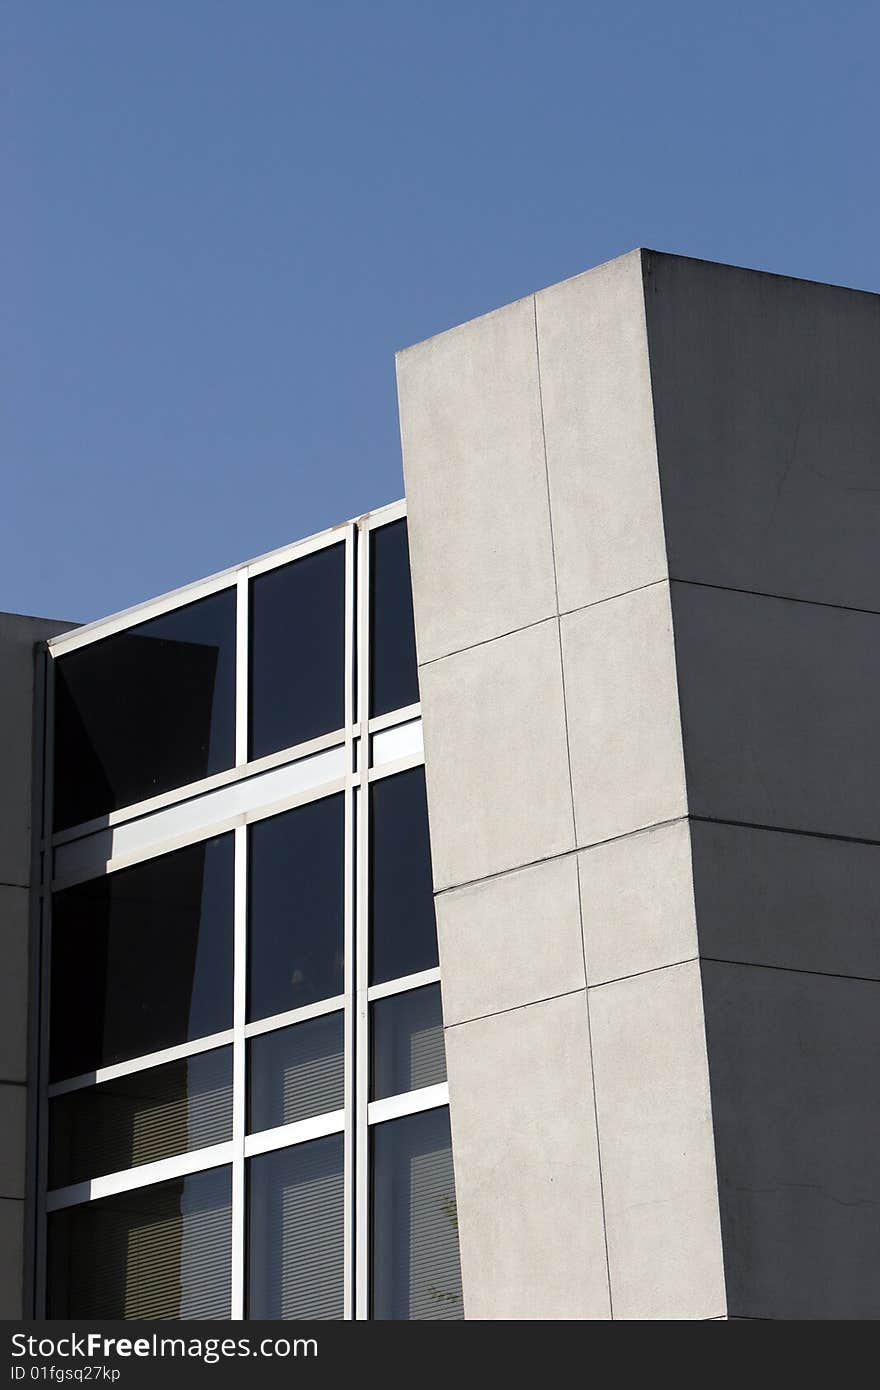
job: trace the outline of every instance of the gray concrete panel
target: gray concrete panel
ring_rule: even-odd
[[[657,437],[670,575],[677,578],[880,610],[880,391],[880,296],[672,256],[646,253],[646,306]]]
[[[726,1313],[713,1135],[699,967],[695,961],[589,989],[589,1002],[613,1312],[614,1319],[710,1319]]]
[[[647,347],[641,252],[637,251],[536,294],[541,388],[560,612],[565,612],[667,577],[667,570]]]
[[[702,968],[729,1307],[736,1316],[785,1319],[844,1318],[880,1318],[880,1108],[880,983],[756,967],[706,962]]]
[[[585,994],[581,992],[449,1028],[446,1037],[465,1311],[468,1319],[608,1319],[609,1309],[599,1170],[595,1128]]]
[[[880,797],[876,794],[880,769],[880,722],[877,717],[877,692],[880,687],[880,615],[677,583],[671,586],[690,814],[724,820],[880,840]]]
[[[692,821],[691,837],[701,956],[723,960],[880,979],[880,846],[729,825]]]
[[[27,1076],[27,1041],[28,993],[29,891],[25,888],[0,885],[0,1000],[0,1080],[23,1082]]]
[[[661,583],[564,616],[561,621],[568,726],[578,845],[591,844],[660,822],[679,818],[687,813],[673,639],[668,584]]]
[[[0,1198],[0,1319],[20,1319],[23,1314],[23,1237],[24,1201]]]
[[[22,1199],[25,1195],[25,1144],[27,1111],[26,1098],[26,1087],[22,1084],[0,1084],[0,1197]]]
[[[423,663],[547,618],[556,611],[554,578],[539,392],[533,297],[528,298],[402,352],[397,359],[402,448],[407,493],[418,656]]]
[[[696,958],[698,950],[688,822],[682,820],[597,845],[579,854],[584,944],[588,984],[594,985]]]
[[[424,666],[420,673],[426,758],[426,776],[435,890],[441,889],[533,862],[574,847],[557,622],[553,620]]]
[[[436,901],[444,1016],[447,1026],[584,988],[584,969],[578,894],[577,864],[574,856],[566,856],[438,895]]]

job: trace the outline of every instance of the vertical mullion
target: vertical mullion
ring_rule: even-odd
[[[243,766],[248,762],[249,754],[249,585],[247,569],[238,571],[236,582],[236,638],[235,657],[236,671],[235,694],[235,766]]]
[[[233,1142],[231,1232],[231,1318],[238,1321],[245,1317],[246,1180],[244,1151],[246,1124],[246,1046],[245,1033],[247,988],[247,827],[243,824],[236,827],[234,833],[234,930],[233,963]],[[235,712],[235,766],[245,766],[249,757],[249,608],[250,586],[247,568],[239,570],[236,579]]]
[[[232,1241],[231,1264],[232,1271],[231,1318],[237,1320],[245,1318],[245,1251],[246,1229],[245,1146],[246,1116],[246,1045],[245,1033],[246,1011],[247,926],[247,827],[243,823],[234,829],[234,915],[233,1074],[233,1142],[231,1236]]]
[[[55,675],[55,662],[46,651],[44,659],[43,737],[42,800],[42,842],[38,928],[39,932],[37,1023],[39,1041],[37,1062],[36,1139],[37,1166],[35,1220],[32,1236],[34,1240],[34,1317],[42,1320],[47,1314],[47,1228],[46,1195],[48,1184],[48,1138],[49,1026],[51,975],[51,926],[52,902],[50,890],[53,854],[52,841],[54,813],[53,799]]]
[[[368,1130],[369,1040],[367,993],[369,977],[368,952],[369,876],[368,865],[369,837],[369,794],[367,773],[370,757],[368,726],[369,720],[369,531],[365,522],[358,526],[358,720],[360,733],[358,807],[358,901],[356,928],[356,1076],[355,1099],[356,1165],[356,1318],[361,1320],[369,1317],[369,1209],[370,1187]]]
[[[345,536],[344,703],[346,765],[346,780],[344,796],[344,1083],[344,1180],[343,1203],[344,1255],[343,1280],[343,1317],[348,1321],[354,1316],[355,1154],[354,1106],[355,1100],[355,1028],[354,1024],[355,916],[353,745],[354,710],[353,705],[355,616],[355,528],[349,524]]]

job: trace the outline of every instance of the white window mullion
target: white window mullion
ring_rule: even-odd
[[[247,894],[247,827],[242,825],[235,829],[234,920],[233,1061],[233,1108],[231,1225],[232,1259],[231,1318],[240,1321],[245,1315],[245,1269],[246,1205],[245,1155],[246,1110],[246,1043]]]
[[[240,768],[247,764],[249,752],[249,601],[249,583],[247,569],[239,571],[236,582],[236,639],[235,658],[236,664],[235,707],[235,765]]]
[[[356,1145],[355,1318],[362,1320],[369,1317],[369,1203],[370,1187],[367,1113],[369,1080],[368,927],[369,883],[368,863],[369,847],[369,806],[366,770],[369,765],[369,530],[362,526],[358,531],[358,718],[360,730],[360,776],[357,794],[357,908],[355,951],[356,988],[355,997],[355,1125]]]
[[[343,1046],[344,1074],[343,1291],[343,1315],[346,1320],[353,1319],[355,1310],[355,1131],[354,1118],[355,1096],[355,1016],[354,999],[355,965],[355,839],[353,769],[354,745],[354,658],[357,615],[355,599],[356,555],[356,529],[351,525],[346,529],[345,570],[344,675],[345,685],[344,702],[346,738],[346,782],[344,808],[344,1019]]]

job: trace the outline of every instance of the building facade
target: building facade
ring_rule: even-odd
[[[406,502],[85,629],[6,618],[2,655],[14,775],[5,794],[8,1017],[4,1299],[47,1316],[606,1319],[869,1318],[880,1316],[880,983],[877,669],[880,665],[880,298],[641,250],[409,349],[397,359]]]

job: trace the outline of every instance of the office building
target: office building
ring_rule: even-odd
[[[880,936],[880,730],[876,714],[880,651],[880,298],[867,294],[639,250],[400,353],[398,379],[406,501],[85,628],[7,616],[0,631],[6,781],[0,813],[6,982],[2,1026],[4,1308],[58,1316],[553,1319],[875,1318],[880,1314]]]

